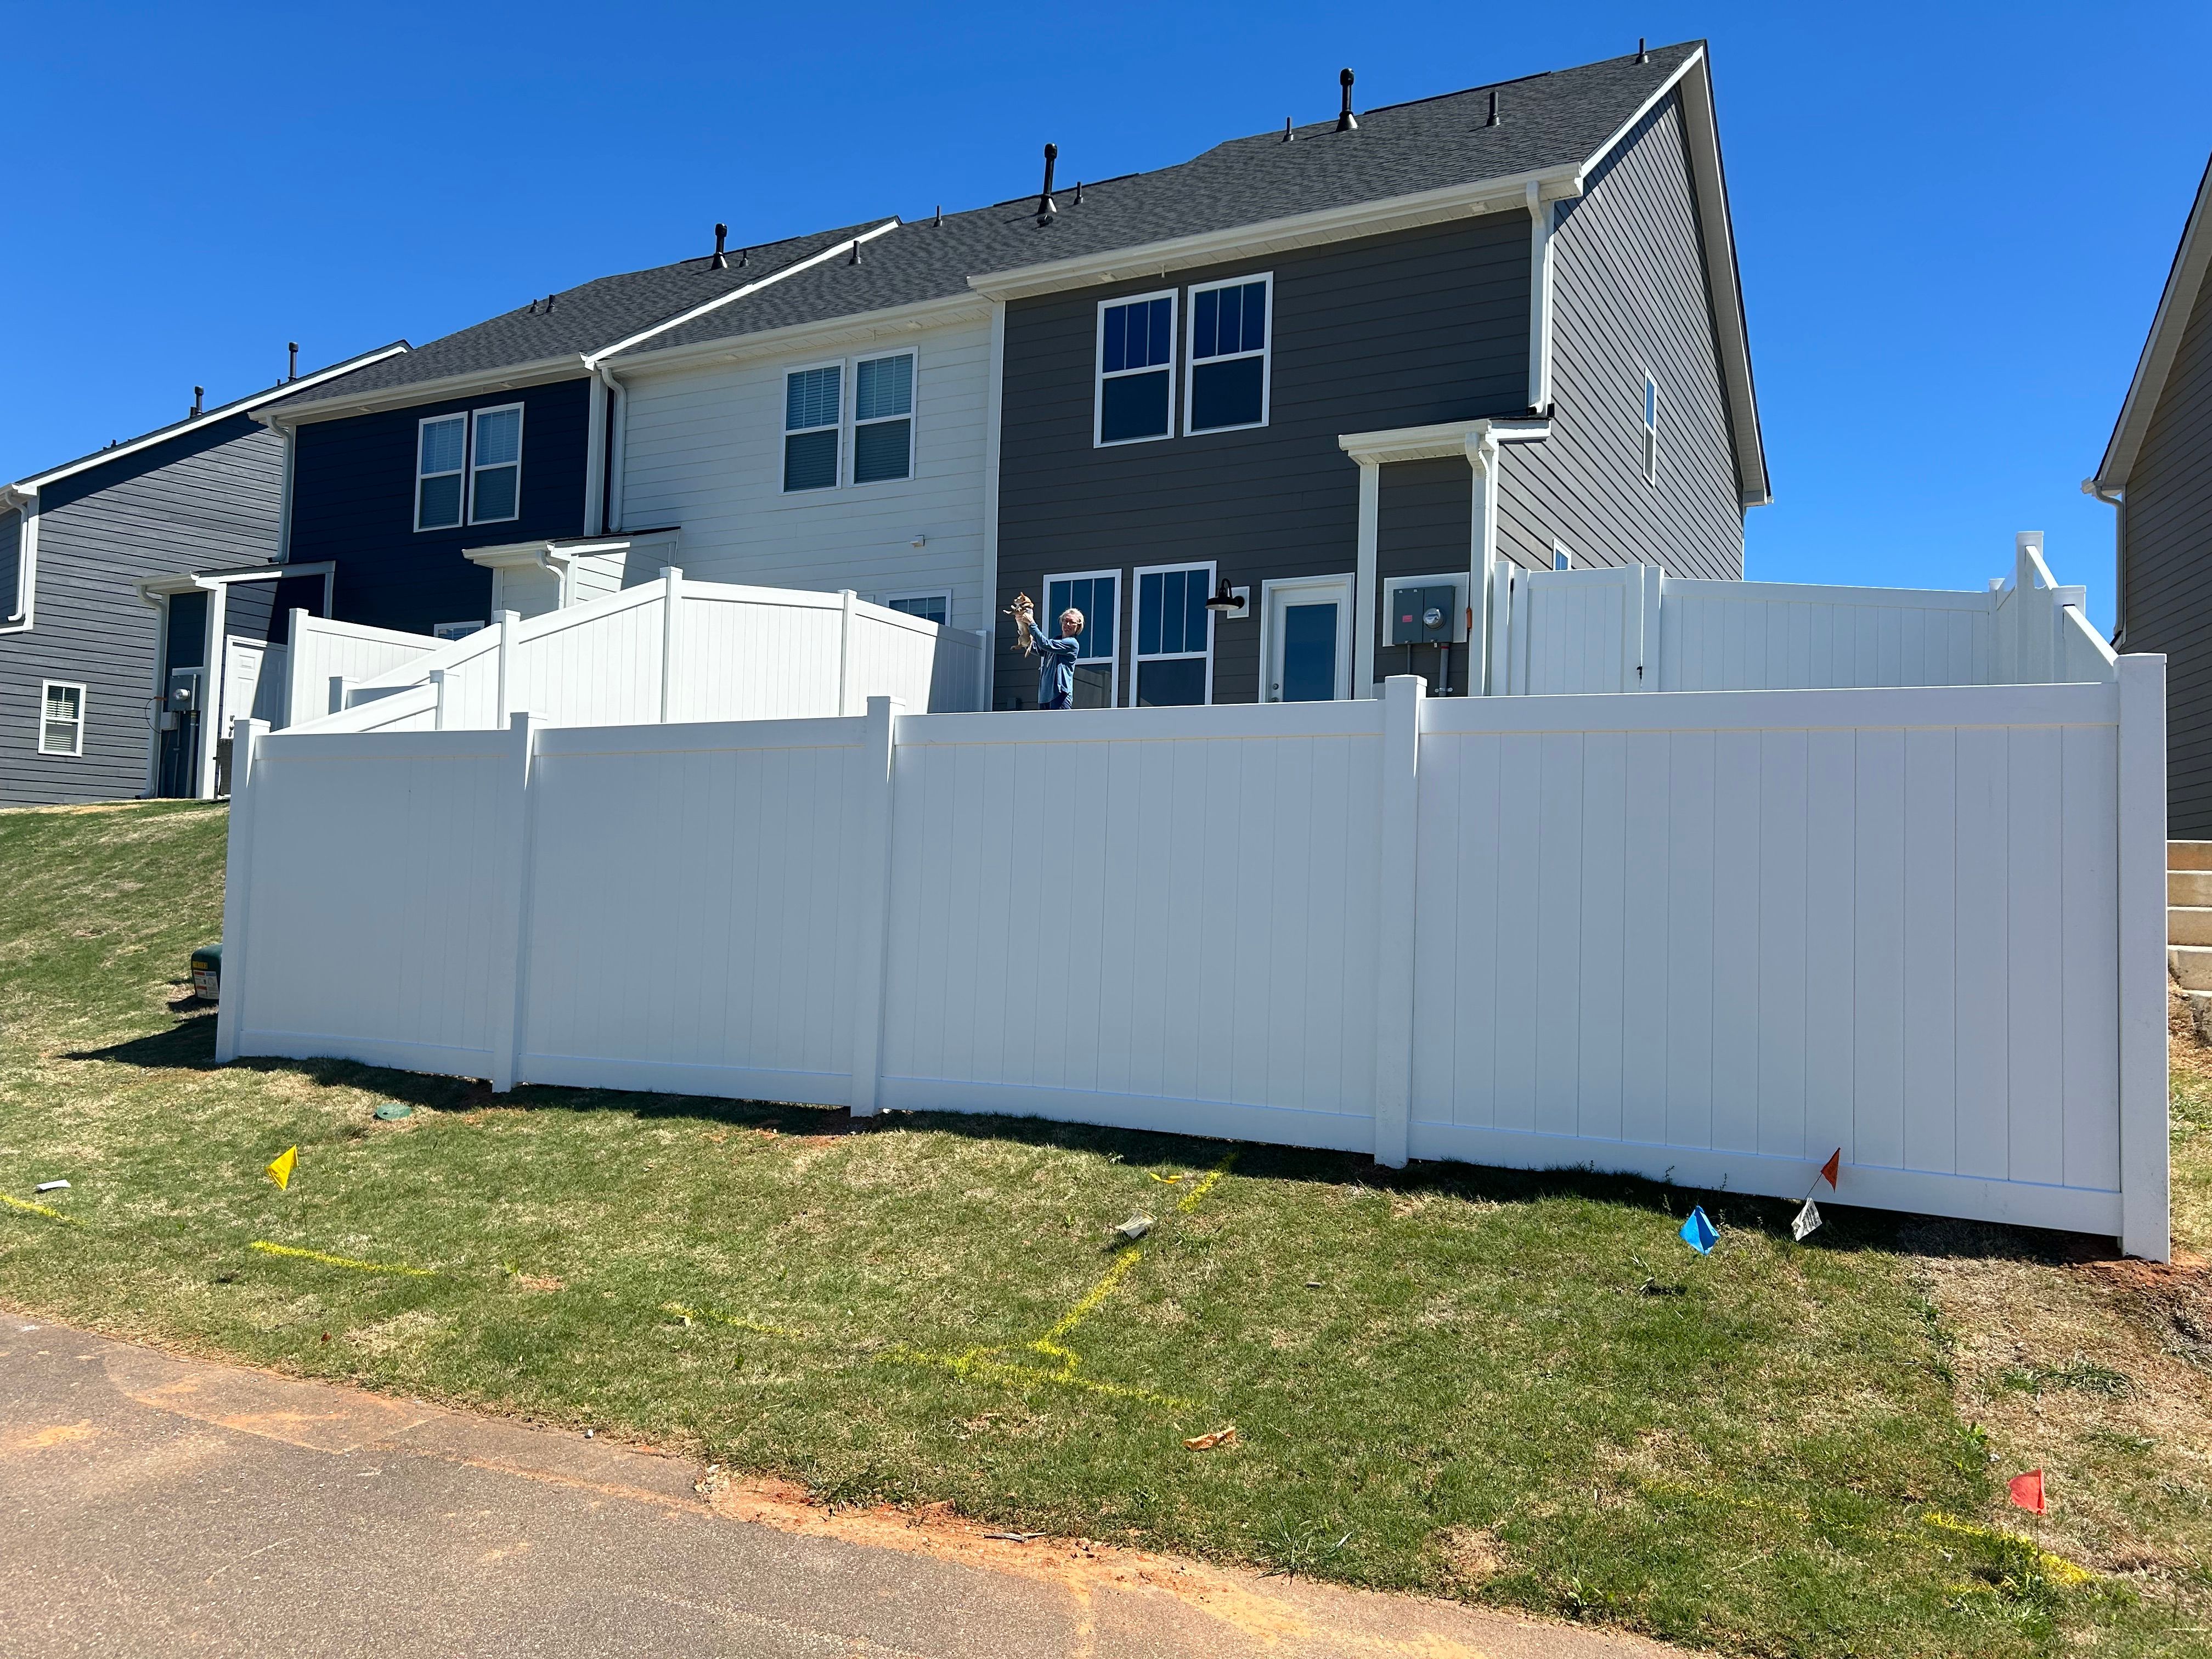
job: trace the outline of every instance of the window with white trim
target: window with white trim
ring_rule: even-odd
[[[852,481],[855,485],[908,478],[912,471],[915,356],[910,352],[858,361],[855,365]]]
[[[1120,571],[1106,570],[1048,575],[1043,582],[1044,603],[1039,607],[1038,625],[1058,635],[1060,616],[1073,608],[1085,618],[1076,665],[1076,707],[1083,708],[1117,706]]]
[[[836,363],[787,372],[782,489],[787,493],[835,488],[838,482],[842,397],[842,363]]]
[[[1656,483],[1658,457],[1659,391],[1656,378],[1647,375],[1644,392],[1643,435],[1643,461],[1644,478],[1647,483]]]
[[[49,681],[41,682],[41,714],[37,752],[46,755],[76,757],[82,755],[86,687],[81,684]]]
[[[461,413],[450,416],[426,418],[418,422],[418,463],[415,527],[418,531],[458,526],[462,521],[464,477],[468,417]]]
[[[1574,557],[1572,552],[1561,542],[1555,539],[1553,547],[1553,569],[1562,571],[1574,568]]]
[[[1199,566],[1140,568],[1137,571],[1134,625],[1136,655],[1132,702],[1134,706],[1182,706],[1210,703],[1212,615],[1204,603],[1212,590],[1213,565],[1210,562]]]
[[[471,465],[470,522],[475,524],[509,521],[520,517],[520,477],[523,420],[523,406],[514,404],[473,411]]]
[[[1094,443],[1100,447],[1170,436],[1176,296],[1172,291],[1101,303],[1098,308]]]
[[[1190,333],[1184,406],[1186,434],[1263,426],[1267,419],[1272,276],[1262,274],[1191,288],[1189,301]]]
[[[949,618],[951,594],[945,590],[891,596],[884,602],[888,609],[940,624],[945,624]]]

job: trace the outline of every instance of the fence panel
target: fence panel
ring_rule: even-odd
[[[370,680],[440,651],[445,643],[432,637],[331,621],[298,609],[291,613],[290,654],[282,726],[296,726],[333,712],[330,683],[339,677],[355,684]]]
[[[1991,599],[1986,593],[1839,587],[1668,578],[1661,607],[1660,687],[1668,691],[1962,685],[1988,684],[1992,676]]]

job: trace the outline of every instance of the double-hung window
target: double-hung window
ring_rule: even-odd
[[[470,521],[473,524],[512,520],[520,517],[519,489],[524,408],[515,404],[473,411],[471,464]]]
[[[464,414],[422,419],[418,425],[418,468],[415,523],[417,531],[457,526],[462,523],[464,477],[468,417]]]
[[[842,364],[832,364],[791,371],[786,377],[786,410],[782,489],[787,493],[835,488],[838,483],[842,396]]]
[[[890,610],[942,625],[948,622],[951,593],[941,591],[892,596],[884,602]]]
[[[1210,703],[1212,614],[1205,605],[1214,580],[1212,562],[1189,567],[1139,568],[1136,573],[1135,619],[1136,657],[1133,702],[1135,706],[1179,706]]]
[[[852,483],[860,484],[908,478],[912,473],[913,423],[915,358],[910,352],[857,362],[855,372]]]
[[[1095,444],[1103,446],[1163,438],[1170,435],[1176,295],[1170,292],[1101,303],[1098,309],[1097,377],[1095,395]]]
[[[1184,408],[1186,434],[1261,426],[1267,421],[1272,276],[1265,275],[1194,287],[1190,291],[1190,332]]]
[[[41,684],[41,715],[37,752],[46,755],[76,757],[82,755],[85,688],[82,684],[46,681]]]
[[[1116,702],[1120,574],[1117,570],[1048,576],[1044,583],[1045,602],[1037,621],[1050,638],[1059,636],[1060,617],[1072,608],[1085,618],[1076,665],[1078,707],[1114,707]]]
[[[1644,479],[1648,484],[1656,483],[1658,461],[1658,406],[1659,389],[1655,377],[1647,375],[1644,392],[1643,439],[1643,462]]]

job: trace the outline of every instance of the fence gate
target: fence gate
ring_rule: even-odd
[[[1585,569],[1528,571],[1501,562],[1493,579],[1493,658],[1490,690],[1492,695],[1553,695],[1656,690],[1661,569],[1642,565]]]

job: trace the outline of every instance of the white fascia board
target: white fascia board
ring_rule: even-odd
[[[582,354],[569,355],[385,388],[356,397],[316,401],[296,406],[275,406],[266,401],[247,413],[264,425],[295,425],[345,417],[487,392],[504,391],[585,376],[589,371]]]
[[[2136,460],[2212,263],[2212,166],[2209,163],[2202,179],[2142,353],[2106,450],[2093,478],[2087,483],[2101,496],[2123,489]]]
[[[586,367],[596,369],[600,363],[651,338],[671,331],[769,287],[787,278],[848,252],[896,228],[902,221],[895,216],[848,240],[842,240],[810,256],[629,336],[586,356]]]
[[[24,480],[12,489],[35,492],[38,487],[120,459],[240,413],[255,417],[256,406],[266,404],[272,394],[267,389],[185,420]],[[410,349],[403,340],[301,378],[277,390],[276,395],[286,396]]]
[[[1738,460],[1740,503],[1746,507],[1766,505],[1772,501],[1749,352],[1747,327],[1709,71],[1702,47],[1686,64],[1673,85],[1682,96],[1693,187],[1697,192],[1711,308]]]
[[[1470,444],[1480,444],[1486,437],[1501,443],[1542,441],[1549,437],[1552,425],[1548,420],[1523,420],[1486,417],[1416,427],[1339,435],[1339,447],[1354,460],[1364,464],[1462,457],[1469,453]]]
[[[135,585],[141,599],[151,603],[155,598],[230,586],[238,583],[328,574],[335,570],[335,561],[319,561],[296,565],[277,564],[239,570],[206,573],[184,572],[139,580]]]
[[[1577,167],[1577,177],[1584,180],[1642,120],[1667,99],[1691,70],[1705,63],[1705,48],[1700,46],[1686,58],[1626,121]]]
[[[1569,164],[1425,191],[969,277],[969,287],[994,300],[1018,299],[1060,289],[1167,274],[1174,270],[1419,227],[1453,218],[1492,212],[1527,210],[1528,186],[1537,185],[1541,200],[1557,200],[1582,195],[1582,164]]]
[[[898,331],[916,331],[965,321],[987,322],[993,313],[993,302],[979,295],[957,295],[876,311],[860,313],[678,347],[627,355],[618,362],[599,363],[601,372],[616,371],[626,379],[653,371],[681,369],[703,363],[787,356],[795,351],[824,349]]]

